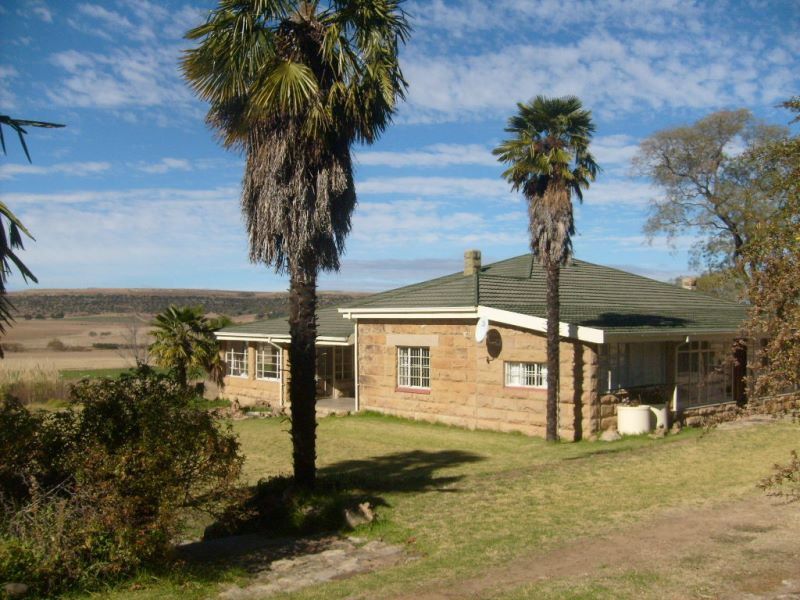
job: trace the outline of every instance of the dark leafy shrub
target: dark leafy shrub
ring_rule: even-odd
[[[68,349],[67,345],[59,339],[55,338],[48,342],[46,346],[48,350],[62,352]]]
[[[0,411],[0,499],[4,505],[0,515],[0,581],[20,580],[32,586],[38,593],[49,595],[71,585],[87,586],[131,573],[142,565],[164,560],[172,543],[184,528],[186,515],[197,509],[219,514],[225,506],[237,481],[242,462],[237,441],[229,426],[221,424],[213,414],[194,407],[192,398],[170,379],[144,368],[114,379],[85,379],[72,386],[72,401],[81,407],[57,413],[32,413],[10,398],[5,400]]]
[[[115,350],[120,349],[122,345],[117,343],[105,342],[97,342],[92,344],[92,348],[96,349],[107,350]]]

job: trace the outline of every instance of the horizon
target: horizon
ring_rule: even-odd
[[[479,248],[486,264],[529,252],[526,205],[500,176],[503,168],[491,155],[516,104],[537,95],[577,95],[592,112],[598,129],[591,147],[604,170],[576,207],[575,257],[663,281],[690,274],[688,251],[696,236],[680,235],[671,244],[662,236],[649,241],[642,230],[649,203],[660,191],[630,173],[630,162],[642,139],[661,129],[691,123],[715,110],[746,108],[767,122],[788,126],[790,114],[776,106],[799,90],[800,17],[791,0],[773,2],[767,11],[746,3],[644,2],[626,8],[611,0],[568,10],[550,0],[541,3],[432,0],[405,2],[414,29],[400,59],[409,84],[408,97],[383,137],[372,147],[353,147],[358,204],[340,274],[320,274],[320,291],[376,292],[459,271],[464,249]],[[34,234],[21,256],[41,282],[28,286],[15,271],[8,282],[10,291],[61,289],[185,289],[268,292],[285,291],[289,281],[268,267],[250,264],[238,200],[242,158],[221,148],[203,122],[206,106],[194,98],[178,72],[179,53],[190,45],[182,37],[216,2],[79,1],[1,0],[0,5],[0,113],[67,124],[65,130],[30,130],[27,139],[33,162],[28,164],[15,136],[8,135],[6,156],[0,163],[2,198]]]

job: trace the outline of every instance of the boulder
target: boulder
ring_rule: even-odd
[[[615,428],[611,428],[604,431],[601,435],[599,440],[606,442],[610,442],[620,440],[622,436],[618,432]]]

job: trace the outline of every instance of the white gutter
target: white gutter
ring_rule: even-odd
[[[486,318],[490,321],[500,324],[515,326],[534,331],[547,333],[547,319],[484,306],[476,307],[444,307],[422,308],[344,308],[338,310],[345,318],[352,319],[356,318],[364,320],[371,319],[387,319],[408,320],[431,319],[471,319]],[[567,323],[560,322],[560,337],[571,338],[593,343],[604,343],[604,332],[600,329],[578,326]]]
[[[274,340],[283,343],[289,344],[291,340],[290,335],[273,335],[227,332],[215,332],[215,336],[218,340],[225,341],[259,341]],[[346,346],[350,345],[350,336],[346,337],[328,336],[318,336],[315,344],[325,346]]]

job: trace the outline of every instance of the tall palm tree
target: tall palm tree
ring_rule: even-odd
[[[184,389],[188,388],[188,380],[191,374],[200,370],[205,371],[216,383],[221,385],[224,377],[224,366],[219,354],[219,346],[213,334],[214,328],[204,315],[200,307],[177,307],[173,305],[155,317],[153,334],[154,342],[149,346],[149,351],[157,365],[172,370],[176,380]]]
[[[504,141],[493,151],[500,161],[509,166],[502,176],[510,182],[514,191],[521,191],[528,202],[532,254],[539,259],[546,272],[547,301],[547,440],[558,440],[559,334],[560,305],[559,296],[560,269],[571,255],[574,230],[572,194],[582,201],[582,193],[596,177],[598,167],[588,148],[594,129],[590,111],[584,110],[578,97],[549,98],[538,96],[528,103],[518,103],[518,113],[509,118],[506,132],[512,134],[511,138]]]
[[[316,436],[315,399],[316,280],[320,270],[337,270],[356,200],[350,151],[353,143],[373,143],[386,128],[407,86],[398,63],[398,48],[408,38],[409,26],[399,0],[329,0],[325,2],[294,0],[222,0],[205,23],[187,33],[187,37],[201,43],[186,53],[182,64],[185,76],[198,95],[210,103],[207,120],[226,147],[243,151],[246,157],[241,203],[250,242],[250,259],[290,274],[290,373],[291,426],[295,483],[311,488],[315,481]]]

